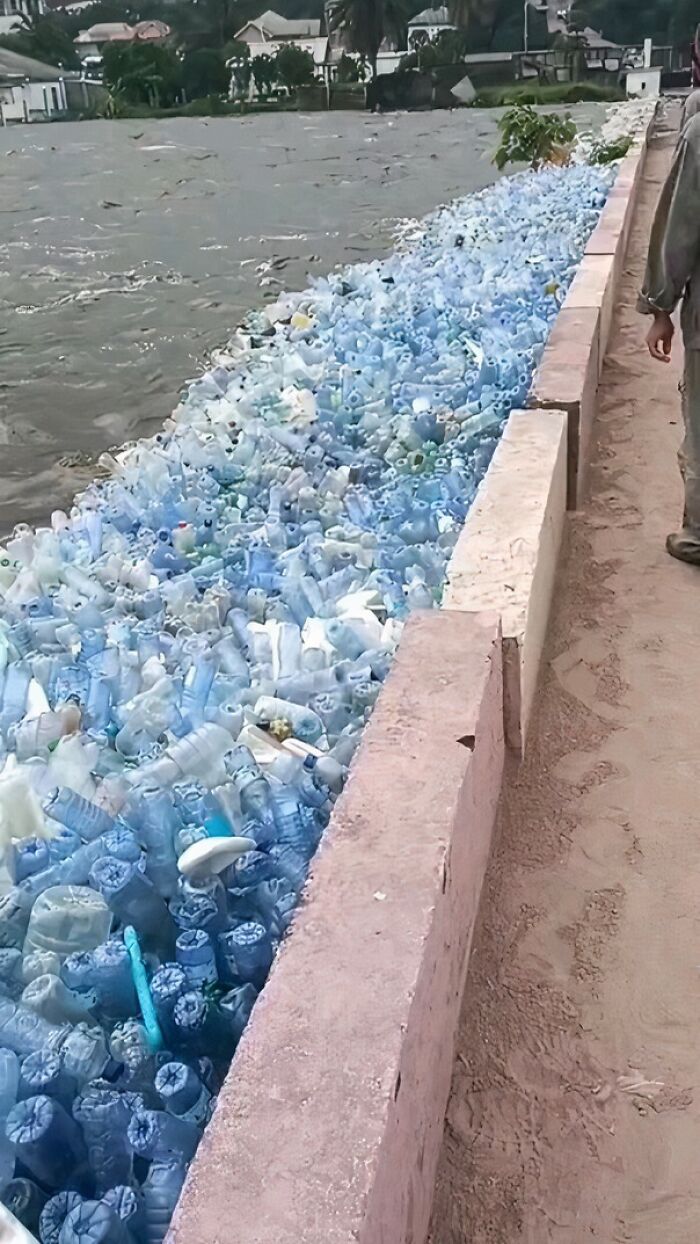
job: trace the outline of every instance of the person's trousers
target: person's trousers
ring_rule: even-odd
[[[685,496],[683,527],[685,531],[690,531],[700,539],[700,350],[686,349],[684,376],[680,388],[682,399],[682,410],[685,433],[678,455],[680,470],[684,482]]]

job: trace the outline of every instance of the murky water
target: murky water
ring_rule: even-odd
[[[179,386],[197,372],[208,350],[224,342],[245,310],[342,262],[369,258],[388,248],[398,218],[423,215],[442,201],[484,186],[495,176],[490,158],[497,141],[495,112],[455,111],[373,117],[362,113],[263,116],[195,120],[65,123],[0,130],[0,280],[0,532],[6,532],[18,521],[44,522],[53,508],[63,506],[92,473],[94,458],[107,447],[154,429],[173,408]],[[598,109],[579,110],[589,119]]]

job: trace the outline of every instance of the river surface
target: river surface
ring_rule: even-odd
[[[54,508],[65,506],[92,475],[96,458],[107,448],[156,429],[173,407],[182,384],[200,371],[208,351],[225,342],[245,311],[340,264],[371,258],[388,250],[399,219],[421,216],[448,199],[482,188],[496,177],[490,158],[497,143],[497,112],[466,110],[372,116],[363,113],[281,114],[234,118],[64,123],[0,129],[0,534],[18,521],[45,522]],[[599,105],[573,109],[584,125],[601,117]]]

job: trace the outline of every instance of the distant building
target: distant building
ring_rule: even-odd
[[[0,46],[0,123],[4,125],[10,122],[26,122],[51,119],[54,115],[63,113],[67,110],[66,79],[73,76],[60,69],[16,53]]]
[[[10,34],[22,27],[22,16],[31,17],[43,14],[46,10],[45,0],[0,0],[0,35]]]
[[[169,26],[159,20],[148,20],[139,22],[132,26],[125,22],[98,23],[80,32],[73,42],[81,59],[94,62],[95,58],[99,58],[105,45],[113,43],[153,42],[164,42],[170,35],[171,31]]]
[[[296,43],[321,37],[321,19],[303,19],[293,20],[287,19],[272,11],[266,11],[257,18],[249,21],[234,35],[235,39],[247,43],[251,48],[260,44],[273,42],[278,43]]]
[[[257,18],[246,23],[235,35],[235,39],[247,44],[251,61],[262,54],[275,56],[282,47],[292,44],[311,54],[317,73],[322,72],[322,68],[328,58],[328,49],[329,43],[327,35],[321,33],[321,19],[307,19],[289,20],[272,11],[267,11]]]
[[[457,28],[450,18],[447,6],[443,6],[433,9],[425,9],[413,16],[408,23],[408,50],[412,51],[434,40],[438,35],[447,30],[456,30]]]

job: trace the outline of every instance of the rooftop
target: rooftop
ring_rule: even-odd
[[[271,10],[267,10],[258,17],[247,22],[237,33],[236,37],[251,26],[256,28],[269,38],[315,38],[320,36],[321,30],[321,19],[287,19]]]
[[[0,46],[0,79],[27,79],[41,81],[56,81],[62,78],[75,76],[75,75],[55,66],[46,64],[36,59],[19,54],[4,47]]]
[[[454,24],[451,19],[447,6],[442,6],[433,9],[431,8],[425,9],[414,15],[408,22],[408,27],[417,26],[431,26],[444,25],[451,26]]]
[[[118,41],[131,41],[134,36],[134,29],[126,22],[107,22],[105,23],[97,23],[85,30],[80,31],[74,42],[79,44]]]

